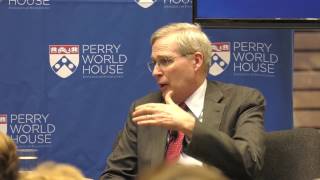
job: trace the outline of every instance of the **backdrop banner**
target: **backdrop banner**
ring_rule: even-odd
[[[267,131],[286,129],[292,128],[293,121],[292,120],[292,58],[293,30],[272,30],[224,29],[217,30],[207,29],[205,31],[209,36],[212,43],[213,54],[209,71],[209,79],[233,83],[237,84],[241,84],[259,89],[266,99],[265,127]]]
[[[20,153],[30,156],[39,156],[37,160],[23,162],[24,169],[46,160],[51,160],[73,164],[80,168],[88,178],[97,179],[105,165],[107,155],[111,152],[111,148],[115,137],[124,124],[130,104],[135,99],[157,89],[152,77],[147,68],[147,63],[150,59],[150,46],[149,39],[154,30],[170,22],[191,21],[192,10],[192,0],[160,0],[156,1],[114,0],[41,0],[34,1],[26,0],[2,0],[0,4],[0,20],[1,24],[0,33],[0,117],[4,123],[0,125],[6,127],[5,131],[14,139],[20,149]]]
[[[151,51],[149,38],[156,29],[171,22],[191,21],[192,7],[191,0],[64,0],[0,0],[0,59],[0,130],[11,136],[18,145],[20,155],[29,161],[22,160],[22,168],[28,169],[43,161],[50,160],[72,164],[80,168],[88,178],[97,179],[105,165],[107,155],[111,152],[115,137],[125,123],[128,110],[131,102],[149,92],[159,90],[147,68]],[[245,84],[259,88],[268,99],[268,129],[279,129],[290,128],[286,124],[291,123],[290,109],[291,95],[291,31],[281,31],[221,30],[207,31],[212,37],[214,51],[228,52],[221,46],[228,43],[230,57],[229,61],[220,55],[226,64],[219,75],[210,75],[210,78]],[[251,73],[258,63],[260,68],[259,72]],[[249,52],[256,54],[253,61]],[[239,66],[234,73],[233,68]]]

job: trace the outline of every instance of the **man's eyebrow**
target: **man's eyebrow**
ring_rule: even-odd
[[[166,55],[157,55],[156,57],[152,57],[151,55],[151,58],[152,60],[164,58],[169,58],[172,56]]]

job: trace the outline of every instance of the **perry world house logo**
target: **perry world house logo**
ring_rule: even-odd
[[[143,8],[148,8],[152,6],[156,1],[157,0],[135,0],[136,3]]]
[[[0,132],[7,134],[7,114],[0,114]]]
[[[231,56],[230,47],[230,42],[213,42],[212,45],[212,50],[213,56],[212,54],[211,64],[209,69],[209,73],[214,76],[218,76],[219,75],[226,70],[228,66],[230,63]]]
[[[79,64],[79,45],[49,45],[49,60],[51,68],[55,74],[62,78],[66,78],[73,74],[76,70]]]
[[[11,9],[38,9],[36,10],[43,9],[50,9],[50,1],[52,0],[8,0],[8,8]],[[2,1],[4,0],[0,0],[0,2]]]

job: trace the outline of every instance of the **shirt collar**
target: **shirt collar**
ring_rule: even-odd
[[[207,80],[205,79],[198,89],[190,96],[189,96],[185,102],[185,103],[194,115],[198,118],[200,117],[203,110],[204,103],[205,93],[207,86]]]

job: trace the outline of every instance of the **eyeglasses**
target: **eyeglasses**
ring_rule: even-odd
[[[163,56],[157,59],[157,61],[153,60],[152,61],[147,63],[148,67],[148,70],[152,73],[156,65],[161,69],[162,69],[169,66],[170,65],[174,62],[174,59],[181,57],[187,56],[188,54],[184,55],[183,55],[175,57]]]

